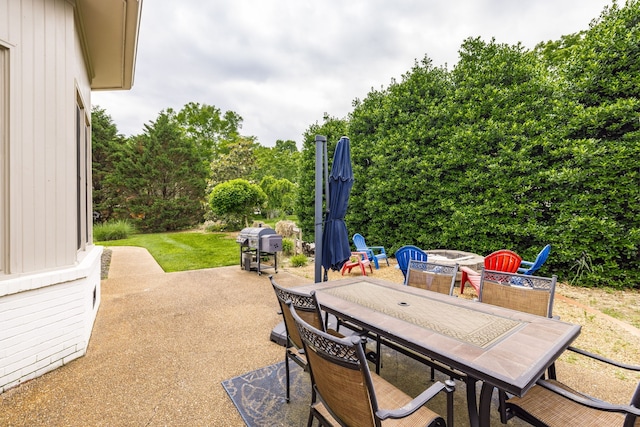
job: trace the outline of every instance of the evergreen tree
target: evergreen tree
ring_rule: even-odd
[[[122,135],[118,133],[116,126],[111,118],[106,111],[98,106],[94,106],[92,110],[92,164],[93,208],[96,221],[101,222],[108,221],[112,217],[117,201],[117,193],[114,187],[110,185],[107,179],[114,171],[115,166],[114,161],[117,157],[117,153],[121,150],[125,143],[125,139]]]
[[[116,170],[109,180],[118,187],[120,206],[123,214],[136,219],[140,229],[153,232],[176,230],[192,226],[202,221],[208,170],[201,160],[199,151],[192,140],[186,138],[170,112],[162,111],[156,121],[146,125],[144,134],[131,139],[117,162]]]

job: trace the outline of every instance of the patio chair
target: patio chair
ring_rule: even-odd
[[[298,314],[297,310],[291,305],[291,314],[298,328],[308,360],[311,377],[313,400],[310,409],[308,427],[317,419],[323,425],[375,426],[379,427],[389,422],[396,426],[446,426],[445,420],[441,416],[424,406],[428,402],[444,390],[447,397],[447,424],[453,427],[453,398],[454,384],[437,382],[414,399],[376,374],[370,372],[364,351],[357,337],[341,338],[330,335],[307,323]]]
[[[553,306],[557,276],[545,277],[495,271],[482,269],[479,294],[479,302],[498,306],[545,317],[553,318]],[[508,417],[505,404],[507,397],[506,391],[498,390],[499,402],[499,408],[502,422],[506,423]],[[555,376],[555,365],[551,365],[548,369],[550,376]]]
[[[341,269],[341,275],[344,275],[345,271],[349,272],[355,267],[359,267],[361,271],[363,276],[366,276],[366,267],[370,267],[369,268],[372,274],[373,271],[367,252],[351,252],[351,256],[349,260],[344,263]]]
[[[547,380],[541,379],[522,397],[512,397],[506,401],[506,418],[503,422],[515,416],[526,421],[534,426],[545,427],[563,427],[567,426],[598,427],[605,426],[640,427],[640,382],[638,383],[629,405],[611,404],[575,390],[560,382],[555,377]],[[570,346],[568,350],[589,358],[596,361],[630,371],[640,371],[640,366],[628,365]]]
[[[553,306],[557,276],[548,277],[534,276],[483,269],[480,280],[478,298],[480,302],[551,318],[553,314]]]
[[[421,249],[415,246],[409,245],[405,245],[398,249],[395,253],[395,257],[398,263],[398,267],[402,272],[406,280],[407,271],[410,260],[415,260],[427,262],[428,254]]]
[[[539,253],[536,258],[533,262],[522,260],[520,266],[517,271],[519,273],[530,275],[534,273],[541,268],[546,261],[550,253],[551,245],[547,244]]]
[[[448,265],[416,260],[410,260],[408,266],[407,273],[404,284],[410,286],[445,294],[453,295],[457,272],[459,267],[457,263],[454,265]]]
[[[503,249],[494,252],[488,255],[484,259],[484,269],[507,272],[511,273],[515,273],[520,266],[522,259],[518,254],[509,250]],[[463,294],[465,285],[467,283],[471,284],[477,294],[479,294],[480,284],[480,273],[466,266],[462,266],[460,269],[461,273],[460,294]]]
[[[268,276],[276,294],[284,321],[287,337],[287,343],[285,347],[286,389],[286,401],[290,402],[290,375],[289,360],[292,360],[305,370],[307,369],[307,360],[303,350],[303,344],[288,307],[286,303],[288,301],[298,310],[299,316],[303,317],[307,322],[318,329],[327,330],[314,292],[307,294],[284,288],[276,283],[272,276]],[[339,335],[334,330],[330,332]]]
[[[388,259],[384,246],[367,246],[364,238],[361,234],[357,233],[353,235],[352,239],[357,251],[362,252],[362,251],[366,252],[369,259],[373,261],[376,269],[379,269],[379,260],[385,260],[388,266],[390,265]]]

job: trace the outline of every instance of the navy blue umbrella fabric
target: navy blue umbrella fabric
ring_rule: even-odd
[[[346,215],[350,193],[354,180],[351,161],[350,142],[347,137],[342,137],[338,142],[336,147],[329,177],[329,204],[324,227],[322,249],[322,264],[326,273],[327,269],[340,270],[345,262],[349,259],[351,252],[349,237],[344,219]]]

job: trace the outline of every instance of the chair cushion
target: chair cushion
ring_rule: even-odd
[[[522,411],[550,427],[556,426],[561,427],[572,426],[591,427],[614,426],[622,426],[625,418],[623,414],[596,410],[579,404],[565,398],[543,387],[536,385],[522,397],[513,397],[506,402],[507,408],[517,413]],[[576,394],[590,398],[557,381],[548,380],[556,385]]]
[[[372,374],[373,385],[375,390],[379,408],[384,409],[397,409],[411,402],[412,398],[376,374]],[[423,406],[410,416],[400,419],[388,419],[381,422],[382,426],[392,426],[396,427],[409,426],[429,426],[444,425],[444,421],[438,414]],[[332,416],[319,399],[318,401],[312,405],[312,409],[316,414],[316,416],[322,419],[323,424],[336,426],[340,425]]]

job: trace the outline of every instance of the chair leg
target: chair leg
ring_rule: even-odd
[[[379,374],[382,367],[382,360],[381,343],[381,339],[380,335],[376,335],[376,351],[377,355],[376,362],[376,374]]]
[[[498,408],[500,415],[500,419],[502,424],[507,424],[507,422],[510,418],[508,414],[507,415],[506,404],[507,396],[505,391],[501,390],[500,389],[498,393],[499,395],[499,399]]]
[[[455,389],[455,382],[452,380],[446,380],[445,383],[446,388],[447,406],[447,418],[446,425],[449,427],[454,427],[454,401],[453,396]]]
[[[461,296],[462,295],[464,291],[465,284],[468,278],[468,276],[466,272],[464,271],[461,272],[460,291]]]
[[[348,266],[347,268],[347,263],[345,263],[341,269],[341,275],[344,275],[345,270],[347,270]]]
[[[289,362],[289,358],[288,351],[285,347],[285,359],[286,379],[286,402],[289,403],[290,401],[290,381]]]

